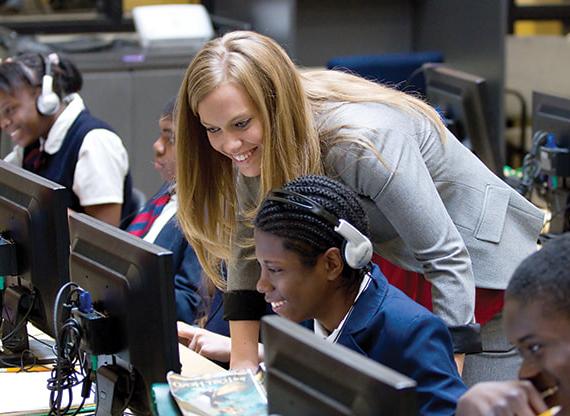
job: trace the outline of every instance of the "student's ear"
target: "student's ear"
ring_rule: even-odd
[[[335,247],[331,247],[323,254],[323,258],[325,270],[327,271],[328,279],[332,281],[337,279],[341,274],[344,267],[344,263],[343,259],[342,254],[339,248]]]

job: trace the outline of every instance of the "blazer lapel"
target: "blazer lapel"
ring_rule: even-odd
[[[356,338],[360,332],[364,331],[382,306],[385,299],[388,287],[388,282],[381,272],[377,265],[373,265],[371,273],[371,280],[369,286],[360,296],[354,306],[342,330],[337,342],[351,349],[362,352]]]

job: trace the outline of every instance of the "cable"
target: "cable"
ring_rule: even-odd
[[[76,283],[72,282],[67,282],[60,288],[56,296],[53,315],[53,329],[56,336],[59,332],[58,328],[59,320],[59,312],[61,300],[64,291],[69,287],[74,287],[72,288],[77,289],[80,287]],[[73,293],[73,291],[69,293],[68,298],[69,299]]]
[[[59,289],[56,298],[53,317],[53,323],[56,336],[56,342],[54,349],[57,358],[51,376],[48,380],[47,387],[50,392],[49,404],[51,409],[48,415],[66,415],[70,410],[73,403],[73,395],[72,388],[83,383],[82,394],[83,400],[73,414],[77,415],[84,405],[86,398],[90,396],[91,384],[91,369],[86,367],[86,361],[80,348],[83,333],[79,322],[70,316],[60,327],[59,308],[64,307],[69,314],[72,308],[78,304],[78,293],[85,292],[78,285],[72,282],[68,282]],[[72,288],[67,295],[66,299],[62,302],[65,290],[71,287]],[[67,401],[63,406],[64,395],[67,390]],[[80,371],[75,370],[79,365]]]
[[[36,291],[34,290],[31,294],[31,300],[28,309],[22,318],[7,335],[2,336],[1,340],[3,345],[4,344],[27,323],[27,319],[33,309],[34,304],[36,296]],[[11,323],[10,318],[8,316],[8,322]]]
[[[549,132],[538,130],[533,134],[531,148],[529,153],[524,156],[522,170],[523,175],[520,183],[516,190],[524,196],[527,196],[532,187],[533,184],[540,174],[540,167],[539,162],[536,157],[539,149],[546,141]]]
[[[129,405],[134,395],[136,388],[136,382],[137,378],[134,370],[131,370],[129,377],[131,382],[130,389],[129,393],[125,402],[122,408],[119,413],[119,414],[123,414],[125,412]]]
[[[38,342],[51,349],[53,349],[54,345],[51,344],[33,335],[29,334],[28,336]]]

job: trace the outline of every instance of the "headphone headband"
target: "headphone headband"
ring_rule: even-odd
[[[355,227],[344,219],[340,219],[335,215],[327,210],[319,203],[307,196],[293,191],[281,189],[277,189],[270,192],[264,200],[274,201],[295,206],[308,211],[325,220],[334,227],[334,231],[341,235],[345,241],[344,247],[342,251],[344,259],[349,266],[354,269],[361,269],[367,265],[371,260],[373,249],[370,240]],[[296,200],[287,198],[296,198]]]
[[[266,200],[270,200],[292,205],[302,208],[311,212],[316,215],[321,217],[335,227],[339,225],[339,219],[333,214],[328,211],[318,203],[312,199],[302,194],[293,191],[278,189],[270,192],[266,198]],[[295,201],[286,197],[298,198],[301,201]]]
[[[41,55],[44,62],[44,74],[42,78],[42,90],[40,95],[37,100],[37,107],[40,114],[50,116],[54,114],[59,110],[61,103],[59,96],[53,91],[53,84],[54,78],[53,76],[52,65],[57,65],[59,62],[59,56],[55,53],[51,53],[47,56]]]

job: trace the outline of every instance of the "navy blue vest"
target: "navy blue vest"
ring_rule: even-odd
[[[85,136],[92,130],[101,128],[113,131],[106,123],[91,116],[87,110],[83,110],[78,116],[69,129],[59,150],[54,155],[44,154],[43,161],[37,174],[66,187],[68,197],[67,206],[77,212],[85,212],[80,204],[77,196],[73,191],[73,181],[80,148],[82,146]],[[130,173],[127,173],[124,182],[123,201],[121,218],[128,216],[136,209],[132,196],[132,182]]]

